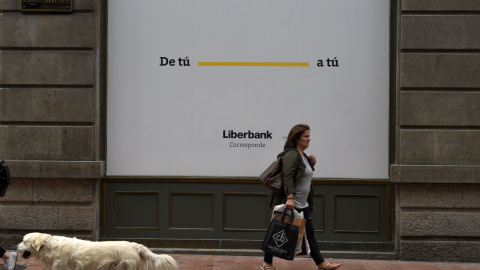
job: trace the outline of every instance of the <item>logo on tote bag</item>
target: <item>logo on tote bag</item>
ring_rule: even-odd
[[[279,247],[280,247],[284,245],[284,244],[288,242],[288,240],[284,230],[283,230],[273,235],[274,240],[278,248]]]

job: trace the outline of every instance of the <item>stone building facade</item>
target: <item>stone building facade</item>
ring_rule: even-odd
[[[0,157],[11,170],[13,179],[6,196],[0,199],[0,244],[12,249],[19,242],[20,234],[31,231],[41,231],[96,240],[101,238],[101,220],[105,218],[102,209],[101,185],[105,182],[104,131],[105,97],[105,12],[108,1],[73,0],[73,12],[66,14],[21,12],[20,0],[1,0],[0,5]],[[396,189],[394,230],[395,257],[402,260],[455,261],[479,261],[480,245],[480,78],[480,0],[392,0],[392,60],[391,71],[393,75],[391,111],[392,127],[390,181]]]
[[[73,12],[66,14],[21,12],[21,1],[11,0],[1,0],[0,5],[0,135],[0,156],[10,168],[13,183],[0,203],[0,221],[1,245],[11,248],[16,246],[21,236],[14,234],[35,231],[45,231],[53,233],[73,235],[88,239],[98,239],[98,184],[105,171],[101,155],[101,80],[100,76],[101,64],[101,1],[73,1]]]
[[[397,253],[400,259],[417,260],[479,261],[475,254],[480,253],[480,215],[478,211],[480,206],[480,154],[477,150],[480,145],[480,92],[479,54],[480,38],[477,30],[480,25],[480,1],[414,0],[398,0],[396,53],[397,57],[395,72],[397,78],[395,108],[396,127],[395,164],[391,165],[391,181],[396,184],[396,219]]]

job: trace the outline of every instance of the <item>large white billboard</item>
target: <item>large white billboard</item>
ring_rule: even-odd
[[[281,152],[290,128],[300,122],[311,126],[311,143],[306,152],[318,158],[314,177],[388,179],[389,83],[389,39],[390,1],[384,0],[162,0],[116,0],[108,2],[107,142],[107,174],[122,176],[174,176],[243,177],[258,176]]]

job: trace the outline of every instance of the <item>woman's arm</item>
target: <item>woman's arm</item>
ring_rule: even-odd
[[[297,162],[299,154],[294,150],[290,150],[292,151],[287,151],[284,155],[282,159],[282,169],[284,184],[284,188],[285,194],[286,194],[290,195],[287,197],[293,197],[293,194],[297,193],[296,192],[295,183],[295,179],[294,179],[296,171],[298,166]]]

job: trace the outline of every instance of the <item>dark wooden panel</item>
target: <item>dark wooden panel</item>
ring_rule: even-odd
[[[312,218],[314,223],[314,227],[316,232],[324,232],[325,228],[325,194],[314,194],[314,206],[315,208],[312,214]]]
[[[184,240],[197,240],[200,245],[205,240],[217,241],[218,248],[228,248],[222,244],[227,240],[232,240],[230,248],[239,248],[250,247],[262,241],[271,216],[271,211],[267,206],[270,199],[270,193],[261,183],[250,181],[229,181],[222,179],[215,181],[208,179],[203,182],[198,179],[178,179],[126,179],[105,179],[103,191],[102,204],[104,216],[101,233],[102,239],[149,239],[149,244],[161,247],[173,239],[178,242],[174,246],[185,246]],[[390,243],[388,226],[392,226],[393,208],[388,206],[388,201],[394,194],[388,192],[390,184],[386,181],[338,179],[340,180],[314,180],[314,206],[313,219],[316,237],[320,244],[336,247],[350,247],[355,243]],[[114,218],[112,210],[115,192],[146,191],[158,192],[160,212],[158,229],[154,229],[116,228],[113,222]],[[347,227],[358,220],[351,214],[361,212],[354,207],[367,211],[368,220],[367,224],[357,224],[355,228]],[[355,202],[341,201],[335,207],[335,195],[361,195]],[[144,203],[135,203],[135,209],[148,208]],[[377,246],[362,244],[362,249],[377,248]],[[337,221],[335,225],[335,208],[339,208]],[[374,198],[376,205],[372,204],[369,196],[378,196]],[[379,224],[371,225],[370,220],[378,220]],[[375,213],[375,218],[371,218],[372,213]]]
[[[268,204],[269,197],[267,194],[257,193],[224,193],[224,202],[223,207],[224,211],[224,230],[243,231],[257,230],[258,231],[266,231],[270,222]]]
[[[158,192],[115,192],[115,228],[120,229],[118,228],[154,229],[158,229],[159,225],[159,197]]]
[[[336,194],[334,197],[334,204],[335,214],[334,218],[335,222],[334,227],[334,232],[368,233],[379,233],[379,195],[342,194]]]
[[[214,230],[214,213],[215,193],[193,193],[170,193],[169,222],[169,229],[188,229],[203,230],[207,229]]]

